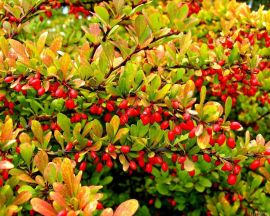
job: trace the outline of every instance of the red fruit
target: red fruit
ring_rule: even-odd
[[[231,171],[233,168],[232,164],[228,162],[225,162],[222,168],[223,171]]]
[[[77,163],[78,162],[80,155],[81,154],[77,153],[74,155],[74,159]]]
[[[217,145],[221,145],[219,146],[223,145],[226,140],[226,138],[225,134],[220,134],[217,140],[215,141],[219,144]]]
[[[149,205],[152,205],[154,202],[153,198],[152,200],[151,198],[148,202]]]
[[[11,83],[14,79],[14,77],[13,76],[9,76],[7,77],[3,80],[7,83]]]
[[[122,109],[127,109],[128,107],[128,100],[124,100],[120,102],[122,103],[119,104],[119,108]]]
[[[227,180],[228,184],[233,185],[235,184],[237,180],[237,176],[233,174],[229,174]]]
[[[189,113],[184,113],[183,118],[186,122],[187,121],[190,120],[190,116],[191,117]]]
[[[227,143],[228,147],[232,148],[231,149],[235,148],[236,144],[234,138],[228,138]]]
[[[60,211],[57,215],[58,216],[67,216],[68,215],[68,211],[64,210]]]
[[[110,121],[112,117],[111,113],[106,113],[104,117],[104,121],[106,122],[110,122]]]
[[[19,83],[15,86],[14,90],[17,92],[20,92],[22,87],[23,86]]]
[[[159,112],[155,112],[152,116],[152,118],[153,118],[155,122],[161,122],[162,121],[162,117],[160,113]]]
[[[194,138],[195,136],[195,134],[196,128],[193,128],[189,133],[189,138]]]
[[[197,162],[198,160],[198,156],[196,155],[192,155],[192,160],[193,162]]]
[[[162,164],[163,163],[163,159],[159,156],[155,156],[153,159],[155,160],[153,162],[156,164]],[[149,157],[149,159],[150,159],[150,158]]]
[[[73,147],[73,143],[71,142],[69,142],[66,147],[65,150],[67,151],[71,151]]]
[[[65,106],[66,108],[70,110],[70,109],[74,109],[76,107],[75,103],[73,99],[68,99],[67,101],[66,99]]]
[[[98,157],[96,153],[97,152],[92,151],[91,150],[90,155],[92,159],[96,159]]]
[[[115,147],[114,145],[110,144],[108,147],[108,151],[112,153],[113,152],[114,152],[116,148]]]
[[[182,131],[181,127],[182,126],[179,125],[175,126],[175,127],[173,131],[175,132],[175,134],[180,135]]]
[[[174,153],[172,155],[172,162],[175,163],[177,161],[178,157],[178,155]]]
[[[102,156],[102,160],[105,161],[110,160],[111,159],[109,154],[108,153],[104,153]]]
[[[147,163],[145,168],[145,172],[150,173],[152,173],[152,164],[151,163]]]
[[[38,90],[41,86],[41,81],[38,79],[34,79],[29,83],[35,90],[39,91]]]
[[[231,122],[230,126],[231,130],[241,130],[242,128],[241,124],[238,122]]]
[[[186,156],[180,156],[178,159],[178,163],[183,164],[185,162],[186,158]]]
[[[260,160],[256,159],[258,160],[255,160],[251,163],[249,167],[251,168],[249,169],[256,170],[258,167],[259,169],[260,164]]]
[[[145,125],[146,125],[150,123],[150,117],[147,115],[141,115],[140,118],[144,126]]]
[[[2,176],[4,180],[7,180],[9,175],[7,170],[3,170],[2,172]]]
[[[18,145],[16,148],[16,153],[20,154],[20,147]]]
[[[168,133],[168,137],[169,141],[172,141],[170,142],[174,141],[175,137],[175,132],[173,131],[169,131]]]
[[[168,169],[168,164],[165,162],[164,161],[161,165],[161,168],[165,173]]]
[[[45,10],[45,14],[49,19],[52,15],[52,11],[50,10],[46,11]]]
[[[90,147],[92,146],[93,142],[92,140],[88,140],[87,142],[87,146]]]
[[[42,87],[38,89],[38,95],[40,96],[44,95],[45,91],[45,89],[46,88]]]
[[[123,154],[126,154],[130,152],[130,146],[127,146],[125,145],[120,147],[122,148],[120,149]]]
[[[191,177],[193,177],[195,174],[195,170],[190,171],[188,172]]]
[[[129,166],[131,170],[136,170],[137,169],[137,165],[134,161],[130,161]]]
[[[88,118],[87,114],[83,113],[81,115],[82,120],[83,119],[88,119]]]
[[[207,162],[210,163],[211,161],[211,157],[207,154],[206,153],[203,155],[203,159]]]
[[[34,210],[30,210],[29,213],[30,216],[34,216],[35,215],[35,211]]]
[[[165,121],[161,123],[160,128],[163,130],[167,129],[169,126],[169,121]]]
[[[172,103],[173,109],[178,109],[179,105],[179,102],[177,101],[173,101]]]
[[[108,102],[106,105],[106,107],[109,112],[113,112],[114,111],[114,107],[113,104]]]
[[[104,208],[102,203],[100,202],[98,202],[97,205],[96,209],[98,210],[102,210]]]
[[[121,116],[120,119],[120,123],[121,125],[125,125],[128,121],[128,116],[125,114]]]
[[[78,95],[78,92],[76,90],[72,89],[70,89],[69,93],[69,97],[73,99],[76,99]]]
[[[241,166],[237,164],[237,165],[234,166],[233,173],[234,175],[238,175],[241,171]]]
[[[103,168],[103,164],[99,162],[96,167],[96,171],[99,172],[101,172]]]
[[[106,161],[106,165],[108,168],[112,168],[113,167],[113,163],[111,159]]]
[[[95,104],[91,106],[89,110],[91,114],[97,114],[98,110],[98,106]]]
[[[171,203],[172,206],[176,206],[176,204],[177,204],[175,200],[172,200]]]
[[[87,166],[87,164],[84,160],[84,162],[82,162],[79,169],[82,171],[86,171],[85,170]]]
[[[55,95],[57,98],[62,98],[64,96],[64,92],[63,88],[60,87],[56,90]]]
[[[221,66],[223,66],[225,64],[225,60],[221,60],[217,63]]]
[[[213,130],[214,132],[218,132],[222,129],[221,128],[219,124],[214,124],[213,126]]]

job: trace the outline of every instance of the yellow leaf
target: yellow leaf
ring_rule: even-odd
[[[11,118],[9,118],[2,127],[2,131],[0,139],[0,142],[4,142],[8,141],[12,139],[13,127],[13,122]]]
[[[68,54],[64,54],[59,60],[60,66],[61,71],[63,72],[63,77],[66,78],[66,75],[70,65],[71,61],[70,56]]]
[[[123,171],[127,171],[129,167],[129,163],[126,158],[122,153],[119,157],[119,160],[120,162],[123,166]]]
[[[203,133],[198,137],[197,136],[197,141],[198,145],[201,149],[205,149],[211,146],[210,145],[209,143],[210,141],[210,136],[205,129],[204,131],[203,129]]]
[[[130,216],[134,215],[137,210],[139,206],[139,205],[138,201],[134,199],[129,199],[131,200],[128,200],[120,204],[117,208],[114,214],[114,216]]]
[[[24,45],[17,41],[12,39],[10,39],[9,42],[11,46],[20,58],[21,58],[25,61],[23,63],[27,64],[29,63],[29,59],[27,54],[26,49],[24,46]]]
[[[113,142],[115,143],[116,142],[120,139],[121,139],[121,137],[125,136],[129,131],[129,129],[127,128],[121,128],[117,133]]]
[[[60,37],[58,37],[54,39],[50,46],[50,48],[55,54],[59,49],[60,51],[60,49],[62,46],[62,38]]]
[[[34,135],[40,143],[41,144],[43,144],[43,132],[40,122],[36,121],[37,120],[32,120],[31,126],[32,132],[33,130]]]
[[[100,216],[113,216],[113,210],[111,208],[107,208],[103,210]]]
[[[41,215],[48,216],[56,216],[57,214],[57,213],[51,205],[47,202],[41,199],[37,198],[33,198],[31,201],[31,204],[34,210],[35,211],[41,214]]]
[[[46,37],[47,39],[48,32],[45,32],[41,34],[37,42],[37,52],[40,54],[44,48],[46,41]]]
[[[184,169],[189,172],[193,170],[194,170],[195,167],[193,161],[192,161],[188,158],[187,157],[184,163]]]
[[[71,161],[67,158],[66,157],[63,161],[62,165],[61,166],[62,176],[65,183],[66,184],[69,191],[70,195],[73,195],[74,191],[74,178],[75,178],[73,173],[73,169]]]

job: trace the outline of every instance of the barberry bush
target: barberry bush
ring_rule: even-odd
[[[261,7],[254,12],[244,3],[238,3],[234,0],[167,0],[128,0],[96,1],[58,0],[3,0],[0,5],[0,215],[39,215],[52,216],[99,215],[103,216],[156,215],[253,215],[270,213],[270,145],[268,132],[270,111],[270,12]]]

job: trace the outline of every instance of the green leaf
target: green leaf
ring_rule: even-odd
[[[209,179],[205,177],[200,176],[199,179],[200,186],[201,185],[205,187],[211,187],[212,185],[211,181]]]
[[[114,132],[115,135],[118,130],[120,123],[120,119],[118,115],[114,115],[111,120],[110,123],[112,125]]]
[[[168,186],[164,184],[158,183],[156,186],[157,191],[161,194],[164,195],[169,195]]]
[[[91,122],[91,127],[92,131],[91,129],[91,134],[97,136],[95,137],[100,137],[98,138],[102,137],[103,132],[103,128],[99,120],[96,119]]]
[[[143,15],[139,15],[135,20],[135,31],[137,36],[139,40],[139,43],[142,44],[145,42],[145,41],[149,36],[151,32],[150,33],[150,29],[148,25],[144,16]]]
[[[41,122],[35,121],[37,120],[32,120],[31,125],[31,129],[35,137],[36,137],[40,144],[43,144],[43,132],[42,127],[40,123]]]
[[[71,123],[69,118],[65,115],[61,113],[60,112],[57,116],[57,123],[64,132],[66,136],[67,134],[68,138],[70,135],[70,127]]]
[[[225,122],[231,111],[232,104],[232,100],[231,97],[227,97],[225,104],[225,117],[224,122]]]
[[[109,22],[110,15],[109,14],[106,8],[105,8],[101,6],[96,6],[94,9],[95,12],[101,20],[101,21],[105,22],[105,24]]]
[[[26,163],[29,169],[30,165],[31,159],[33,155],[33,151],[32,146],[28,143],[24,143],[20,145],[20,152],[23,159]]]
[[[237,47],[234,47],[231,52],[230,57],[229,55],[228,60],[230,64],[234,64],[235,61],[239,59],[239,52]]]
[[[128,134],[129,130],[128,128],[121,128],[117,133],[113,142],[114,143],[115,143],[120,139],[123,137]]]

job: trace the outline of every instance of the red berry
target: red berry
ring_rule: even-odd
[[[93,142],[92,140],[88,140],[87,142],[87,146],[90,147],[92,146]]]
[[[38,89],[38,95],[40,96],[44,95],[45,91],[45,89],[46,88],[42,87]]]
[[[7,180],[9,175],[7,170],[3,170],[2,172],[2,176],[4,180]]]
[[[161,165],[161,168],[165,173],[168,169],[168,164],[165,162],[164,161]]]
[[[189,113],[184,113],[183,117],[184,121],[186,121],[190,120],[190,116],[191,117]]]
[[[121,116],[120,119],[120,123],[121,125],[125,125],[128,121],[128,116],[125,114]]]
[[[67,216],[68,215],[68,211],[64,210],[60,211],[57,215],[58,216]]]
[[[35,215],[35,211],[34,210],[30,210],[29,212],[30,216],[34,216]]]
[[[111,153],[115,151],[115,149],[116,149],[114,145],[110,144],[108,147],[108,151]]]
[[[145,172],[150,173],[152,173],[152,164],[151,163],[147,163],[145,168]]]
[[[98,202],[97,205],[96,209],[98,210],[102,210],[104,208],[102,203],[100,202]]]
[[[220,146],[223,145],[226,140],[226,138],[225,134],[220,134],[217,140],[217,142]]]
[[[153,118],[155,122],[161,122],[162,121],[162,117],[160,113],[159,112],[155,112],[152,116],[152,118]]]
[[[231,122],[230,126],[231,130],[241,130],[242,128],[241,124],[238,122]]]
[[[14,79],[14,77],[13,76],[9,76],[7,77],[3,80],[7,83],[11,83]]]
[[[163,130],[167,129],[169,126],[169,121],[165,121],[161,123],[160,128]]]
[[[172,103],[173,109],[178,109],[179,105],[179,102],[177,101],[173,101]]]
[[[106,165],[108,168],[112,168],[113,167],[113,163],[111,159],[110,159],[106,161]]]
[[[114,107],[113,104],[108,102],[106,105],[106,107],[109,112],[113,112],[114,111]]]
[[[193,162],[197,162],[198,160],[198,156],[196,155],[192,155],[192,160]]]
[[[119,104],[119,108],[122,109],[127,109],[128,107],[128,100],[124,100]]]
[[[238,175],[241,171],[241,166],[237,164],[234,166],[233,173],[234,175]]]
[[[140,118],[144,126],[145,125],[146,125],[150,123],[150,117],[147,115],[141,115]]]
[[[137,169],[137,165],[134,161],[130,161],[129,166],[131,170],[136,170]]]
[[[172,155],[172,162],[175,163],[177,161],[178,157],[178,155],[174,153]]]
[[[96,167],[96,171],[99,172],[101,172],[103,168],[103,164],[102,163],[98,163]]]
[[[69,93],[69,97],[73,99],[76,99],[78,95],[78,92],[76,90],[72,89],[70,89]]]
[[[256,170],[258,167],[259,169],[260,164],[260,160],[257,159],[255,160],[251,163],[249,167],[251,168],[249,169]]]
[[[173,131],[169,131],[168,133],[168,137],[169,141],[172,141],[170,142],[174,141],[175,137],[175,132]]]
[[[108,153],[104,153],[102,156],[102,160],[105,161],[110,160],[111,159],[109,154]]]
[[[57,98],[62,98],[64,95],[64,91],[62,87],[60,87],[56,90],[55,95]]]
[[[233,185],[236,183],[237,179],[236,175],[232,174],[229,174],[227,180],[228,184]]]
[[[126,154],[130,152],[130,146],[127,146],[125,145],[120,147],[122,148],[120,149],[123,154]]]
[[[228,138],[227,143],[227,144],[231,149],[235,148],[236,144],[234,138]]]
[[[188,172],[191,177],[193,177],[195,174],[195,170],[190,171]]]
[[[65,150],[67,151],[71,151],[73,147],[73,143],[71,142],[69,142],[66,147]]]
[[[87,166],[87,164],[84,160],[84,162],[82,162],[79,169],[82,171],[86,171],[85,170]]]
[[[211,161],[211,157],[207,154],[206,153],[203,155],[203,159],[207,162],[210,163]]]
[[[178,125],[176,127],[175,125],[173,132],[174,130],[175,134],[180,135],[182,131],[181,127],[182,126]]]
[[[232,164],[228,162],[225,162],[222,168],[223,171],[231,171],[233,168]]]
[[[68,99],[67,101],[66,99],[65,106],[66,108],[70,110],[70,109],[74,109],[76,107],[75,103],[73,99]]]
[[[221,128],[219,124],[214,124],[213,126],[213,130],[214,132],[218,132],[222,129]]]

